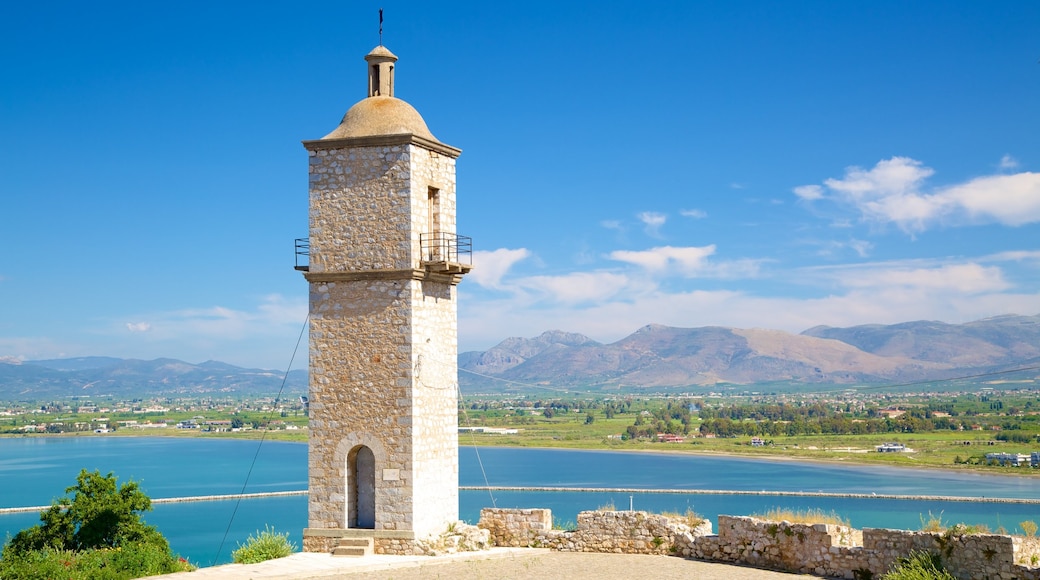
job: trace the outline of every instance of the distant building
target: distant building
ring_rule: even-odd
[[[468,432],[473,433],[496,434],[518,434],[520,430],[513,428],[478,427],[458,427],[458,433],[464,433]]]
[[[1001,465],[1005,465],[1018,467],[1028,462],[1032,465],[1032,457],[1039,455],[1035,452],[1031,455],[1008,453],[987,453],[986,458],[987,462],[995,461]]]
[[[759,437],[752,437],[751,441],[751,445],[755,447],[760,447],[764,446],[765,443],[763,439]]]
[[[885,443],[875,447],[876,452],[881,453],[891,453],[912,452],[912,449],[908,448],[903,444],[899,443]]]
[[[685,439],[681,436],[672,434],[662,433],[657,433],[657,439],[659,442],[674,443],[683,443]]]

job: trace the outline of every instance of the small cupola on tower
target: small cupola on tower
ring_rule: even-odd
[[[368,97],[384,96],[389,97],[394,97],[394,64],[398,59],[393,53],[380,44],[364,57],[369,66],[368,81]]]
[[[408,103],[394,96],[396,56],[384,46],[380,45],[373,49],[365,56],[368,66],[368,85],[367,96],[349,109],[342,119],[339,126],[323,138],[324,140],[409,134],[426,141],[427,145],[445,150],[447,154],[457,157],[460,151],[438,141],[430,131],[420,114]]]

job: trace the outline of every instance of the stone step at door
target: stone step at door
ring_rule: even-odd
[[[338,544],[332,551],[332,556],[341,556],[360,557],[373,554],[373,538],[341,538]]]

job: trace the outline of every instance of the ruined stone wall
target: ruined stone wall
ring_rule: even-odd
[[[491,540],[496,546],[507,547],[532,547],[536,536],[552,530],[552,520],[551,509],[519,509],[497,508],[482,508],[478,527],[489,530]]]
[[[695,538],[690,542],[681,545],[677,554],[697,559],[738,563],[762,568],[793,571],[818,575],[844,577],[844,570],[862,568],[859,558],[848,559],[842,549],[860,545],[862,536],[860,532],[849,527],[829,524],[800,524],[785,522],[774,522],[745,517],[719,516],[719,531],[716,537]]]
[[[705,520],[693,529],[683,518],[637,511],[588,511],[579,513],[576,530],[552,529],[551,509],[506,509],[484,508],[478,526],[487,529],[496,545],[516,547],[545,547],[560,551],[665,555],[675,553],[677,538],[695,535],[711,534],[711,523]]]
[[[711,523],[693,529],[680,518],[630,511],[608,512],[582,512],[578,517],[578,529],[569,531],[547,529],[551,524],[551,512],[547,510],[484,509],[478,526],[489,530],[496,545],[545,547],[565,551],[667,554],[682,557],[854,580],[879,577],[913,550],[940,554],[945,567],[957,578],[964,580],[1040,580],[1040,540],[996,534],[963,534],[874,529],[857,530],[846,526],[827,524],[803,524],[769,521],[751,517],[719,516],[719,534],[711,535]]]

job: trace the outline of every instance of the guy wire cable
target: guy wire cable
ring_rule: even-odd
[[[259,440],[256,451],[246,475],[239,498],[236,500],[234,509],[232,513],[217,551],[211,563],[211,566],[215,565],[223,548],[237,512],[242,500],[241,494],[245,493],[250,477],[266,437],[267,429],[264,429]],[[303,324],[290,360],[282,379],[281,385],[275,399],[276,402],[280,400],[286,384],[289,373],[291,369],[309,321],[309,312]]]

